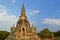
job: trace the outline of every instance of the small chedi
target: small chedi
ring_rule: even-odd
[[[17,22],[16,26],[11,27],[11,30],[10,35],[5,39],[8,40],[41,40],[36,33],[36,31],[34,27],[32,26],[31,28],[29,21],[27,19],[26,12],[25,14],[24,4],[22,5],[21,16],[19,16],[19,20]]]

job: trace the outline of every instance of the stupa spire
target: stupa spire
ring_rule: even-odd
[[[26,14],[25,11],[24,4],[22,5],[21,16],[24,16],[25,18]]]
[[[22,7],[20,19],[23,20],[27,20],[27,17],[25,11],[24,5],[23,3]]]

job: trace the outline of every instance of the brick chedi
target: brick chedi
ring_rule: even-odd
[[[36,31],[34,27],[31,27],[29,21],[27,19],[26,12],[25,14],[24,4],[22,5],[21,16],[19,16],[19,18],[15,27],[14,24],[12,28],[11,26],[11,30],[10,35],[5,39],[8,40],[41,40],[36,33]]]

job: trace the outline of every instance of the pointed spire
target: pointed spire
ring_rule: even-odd
[[[23,20],[27,20],[27,17],[25,12],[24,3],[22,6],[21,15],[19,19]]]
[[[34,25],[34,23],[32,23],[32,28],[36,30],[36,29]]]
[[[34,24],[32,22],[32,28],[34,28]]]
[[[21,16],[25,16],[24,17],[26,16],[25,11],[24,4],[22,5]]]
[[[32,28],[34,28],[34,23],[32,21]]]
[[[13,23],[13,28],[15,26]]]

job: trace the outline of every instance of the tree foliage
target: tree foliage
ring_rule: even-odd
[[[51,38],[52,37],[51,33],[52,35],[52,32],[46,28],[47,29],[43,29],[40,33],[37,33],[39,37],[46,38]]]
[[[0,40],[5,40],[10,33],[6,31],[0,31]]]
[[[60,31],[56,31],[58,32],[53,32],[55,37],[60,37]]]

